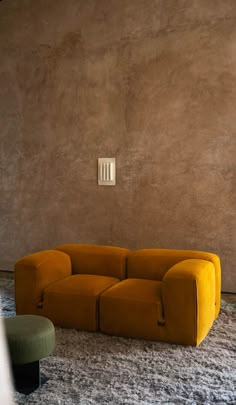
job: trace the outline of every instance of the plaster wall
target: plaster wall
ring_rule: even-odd
[[[14,261],[23,255],[65,242],[109,244],[131,248],[153,247],[206,250],[219,254],[222,261],[223,291],[236,291],[236,219],[235,210],[236,194],[235,167],[236,145],[236,0],[69,0],[65,1],[33,0],[3,0],[0,6],[0,269],[12,269]],[[98,187],[97,182],[97,157],[117,157],[117,185],[113,187]]]

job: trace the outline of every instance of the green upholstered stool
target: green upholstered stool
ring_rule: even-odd
[[[14,380],[16,390],[23,393],[28,394],[40,386],[41,382],[40,373],[40,366],[39,361],[43,358],[47,357],[54,350],[55,344],[55,331],[53,323],[48,319],[40,316],[30,315],[20,315],[8,318],[4,318],[4,321],[9,352],[11,361]]]

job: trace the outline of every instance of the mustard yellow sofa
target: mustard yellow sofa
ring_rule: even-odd
[[[143,249],[131,252],[127,249],[108,246],[65,244],[51,250],[42,251],[22,258],[15,264],[15,301],[17,314],[35,314],[48,317],[57,325],[81,330],[96,331],[119,336],[139,338],[196,346],[205,338],[218,314],[220,309],[221,273],[220,260],[217,255],[205,252],[162,249]]]

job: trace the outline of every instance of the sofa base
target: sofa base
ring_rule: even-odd
[[[120,281],[113,277],[90,275],[79,275],[73,275],[50,285],[45,290],[43,309],[43,315],[49,318],[55,324],[64,327],[95,332],[99,330],[98,303],[100,294]]]

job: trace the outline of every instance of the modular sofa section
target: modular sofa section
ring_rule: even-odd
[[[110,334],[131,337],[140,337],[148,339],[195,346],[199,345],[207,335],[216,317],[216,301],[219,291],[215,292],[219,285],[216,281],[217,275],[216,268],[212,261],[197,258],[182,260],[183,257],[191,257],[191,253],[183,251],[177,253],[170,250],[170,258],[167,251],[150,249],[144,251],[131,252],[128,257],[127,274],[129,278],[116,285],[101,295],[100,300],[100,327],[102,332]],[[201,252],[194,252],[193,257],[201,257]],[[207,258],[207,253],[202,255]]]
[[[134,278],[155,280],[162,281],[165,275],[170,269],[173,266],[182,261],[190,259],[204,260],[212,263],[215,274],[215,319],[218,315],[220,310],[221,292],[221,266],[219,257],[215,254],[207,252],[187,250],[163,249],[140,249],[132,252],[128,255],[127,270],[127,278]]]
[[[108,288],[126,277],[127,256],[130,250],[117,247],[107,246],[72,244],[65,244],[59,246],[53,250],[42,251],[25,257],[19,260],[15,266],[15,292],[16,310],[17,314],[35,314],[45,316],[51,319],[57,325],[91,331],[97,331],[99,326],[98,311],[99,295]]]

